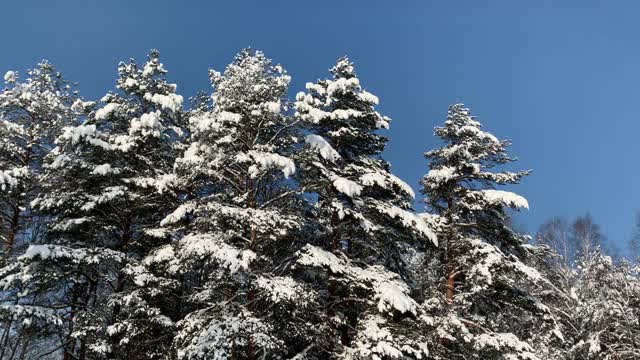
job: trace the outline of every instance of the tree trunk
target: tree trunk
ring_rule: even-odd
[[[455,285],[455,270],[453,250],[453,237],[450,231],[448,242],[447,240],[447,255],[446,273],[447,271],[445,290],[445,298],[448,304],[452,303],[454,297]]]
[[[12,217],[10,222],[8,231],[5,243],[4,256],[4,260],[9,259],[13,251],[14,244],[16,235],[18,231],[20,223],[20,219],[21,209],[20,211],[21,204],[21,200],[20,196],[18,196],[15,203]]]
[[[89,280],[89,291],[86,297],[85,305],[87,309],[93,309],[97,300],[97,280]],[[79,351],[78,360],[86,360],[86,355],[87,349],[86,342],[81,342]]]
[[[344,346],[349,346],[351,341],[349,330],[350,325],[355,327],[355,325],[357,322],[357,313],[354,302],[348,302],[344,304],[348,306],[351,304],[351,308],[347,308],[344,312],[345,321],[348,321],[348,324],[343,324],[341,331],[341,341]],[[346,248],[347,254],[351,257],[353,245],[352,239],[353,235],[352,229],[349,229],[348,235],[346,240]]]
[[[236,346],[235,339],[232,338],[231,343],[230,354],[229,359],[232,360],[236,360]],[[223,293],[223,297],[225,302],[231,299],[232,295],[229,289],[230,288],[224,288]]]
[[[328,292],[328,297],[327,318],[328,318],[331,343],[329,345],[333,348],[334,341],[336,334],[336,328],[333,319],[336,314],[334,307],[334,303],[336,299],[336,295],[337,291],[335,283],[329,283],[327,288]],[[339,232],[336,228],[338,224],[338,217],[336,213],[333,213],[331,219],[331,223],[332,229],[331,240],[329,246],[332,254],[336,254],[338,249],[339,241]]]
[[[19,346],[21,341],[17,339],[16,340],[12,348],[11,353],[9,356],[8,360],[13,360],[14,357]]]
[[[0,359],[4,359],[5,352],[8,345],[9,337],[12,325],[13,325],[13,318],[11,317],[8,322],[6,327],[2,335],[2,342],[0,346],[1,351],[0,352]],[[19,302],[18,298],[14,301],[14,305],[17,305]]]
[[[75,341],[72,341],[71,335],[73,332],[73,323],[75,319],[76,304],[77,304],[80,293],[80,287],[76,282],[73,286],[72,295],[71,308],[71,312],[69,318],[68,334],[65,339],[67,343],[64,348],[63,360],[71,360],[75,358],[73,354],[75,347]]]
[[[230,360],[235,360],[237,359],[236,354],[236,345],[235,340],[232,340],[231,348],[230,353]]]
[[[120,251],[125,255],[125,260],[122,265],[122,268],[118,271],[118,275],[116,280],[116,284],[114,292],[116,294],[121,292],[124,290],[125,282],[125,275],[122,270],[126,264],[126,259],[128,246],[131,240],[131,234],[130,236],[131,226],[131,218],[128,218],[128,222],[124,226],[122,237],[120,243]],[[120,313],[121,308],[120,304],[116,303],[113,308],[112,315],[111,324],[115,323]]]
[[[25,358],[26,353],[30,339],[27,339],[24,341],[23,342],[19,357],[20,360],[24,360]]]
[[[454,296],[455,280],[453,276],[452,277],[453,273],[449,269],[449,275],[447,276],[446,289],[446,299],[449,304],[453,301]]]
[[[255,360],[255,343],[252,335],[249,335],[247,342],[247,354],[248,360]],[[254,305],[255,295],[251,283],[249,283],[249,287],[247,291],[247,307],[249,311],[254,311]],[[252,223],[250,231],[250,237],[251,241],[250,246],[250,250],[255,251],[257,244],[257,232],[256,227]]]
[[[452,215],[453,202],[450,198],[447,203],[448,219],[449,224],[446,254],[446,275],[445,294],[445,298],[448,304],[452,304],[455,294],[455,279],[456,275],[455,256],[455,248],[454,233]]]
[[[20,220],[22,200],[22,196],[20,193],[16,196],[15,203],[13,206],[13,213],[5,242],[4,257],[5,260],[9,258],[12,254],[16,236],[19,229],[20,224]],[[32,148],[28,147],[26,152],[20,161],[23,166],[28,167],[32,157]],[[27,189],[22,189],[23,192],[27,192]]]
[[[0,353],[0,359],[3,359],[8,342],[10,331],[13,321],[13,320],[14,319],[10,318],[4,331],[3,330],[2,339],[2,347]]]
[[[248,347],[247,352],[248,360],[255,360],[256,356],[255,351],[256,351],[253,336],[249,336],[248,343]],[[247,294],[248,308],[251,312],[254,308],[254,299],[255,301],[254,290],[250,287]]]
[[[132,239],[131,237],[132,215],[128,214],[125,221],[122,225],[122,234],[120,240],[119,246],[117,249],[123,254],[124,258],[123,262],[118,270],[118,274],[116,278],[113,295],[123,292],[125,288],[125,275],[123,271],[124,268],[127,264],[128,247]],[[122,306],[117,302],[113,305],[111,317],[109,325],[115,324],[118,320]],[[112,343],[110,356],[113,356],[114,349],[117,349],[114,351],[121,351],[119,344],[112,341],[113,339],[107,340]]]

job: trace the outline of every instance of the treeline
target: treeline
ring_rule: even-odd
[[[3,248],[0,275],[0,359],[639,359],[640,355],[640,282],[637,262],[613,261],[601,251],[603,244],[598,228],[587,216],[570,225],[559,218],[543,225],[535,238],[513,230],[510,212],[529,207],[525,198],[497,188],[519,183],[530,171],[504,171],[502,166],[513,161],[506,150],[510,143],[487,132],[463,104],[452,105],[443,124],[434,129],[443,146],[425,153],[426,171],[420,185],[427,212],[417,213],[411,206],[416,196],[411,187],[394,175],[382,155],[388,139],[382,134],[393,121],[376,110],[379,98],[364,89],[350,60],[341,57],[325,78],[309,84],[292,99],[288,98],[290,75],[258,51],[242,50],[222,73],[209,70],[212,93],[199,93],[185,103],[154,49],[142,66],[132,60],[118,65],[116,88],[98,101],[88,101],[46,61],[24,75],[7,71],[0,99],[0,226]]]

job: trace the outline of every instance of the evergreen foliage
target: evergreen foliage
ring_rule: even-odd
[[[363,359],[490,359],[521,360],[634,359],[640,357],[640,282],[636,233],[629,243],[635,258],[616,261],[605,254],[610,247],[590,215],[571,223],[557,217],[544,224],[534,239],[513,229],[512,214],[530,206],[525,198],[510,191],[531,172],[509,170],[515,160],[508,153],[509,143],[488,132],[463,104],[452,104],[442,125],[434,131],[442,146],[424,153],[429,168],[420,183],[427,212],[416,212],[413,188],[395,175],[383,156],[392,119],[379,113],[379,98],[366,90],[349,58],[339,58],[327,77],[307,84],[292,100],[289,96],[291,76],[261,52],[245,48],[222,72],[209,70],[211,93],[198,92],[186,105],[167,75],[158,51],[152,50],[143,66],[132,60],[118,64],[116,88],[97,101],[84,101],[50,63],[43,61],[23,80],[14,70],[6,73],[0,97],[0,238],[3,242],[0,272],[0,359]]]

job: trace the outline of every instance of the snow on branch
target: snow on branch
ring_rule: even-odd
[[[473,238],[467,240],[472,247],[472,249],[467,256],[471,259],[474,259],[471,268],[467,271],[467,275],[470,280],[477,284],[478,289],[494,283],[496,278],[507,281],[513,281],[504,276],[509,276],[513,277],[516,274],[533,283],[537,283],[543,279],[542,275],[534,268],[526,265],[516,258],[506,255],[497,247],[482,240]]]
[[[372,292],[373,300],[377,301],[377,308],[382,313],[397,311],[401,313],[409,313],[416,314],[418,305],[409,295],[410,290],[406,284],[402,281],[398,275],[381,266],[374,266],[362,267],[352,264],[350,260],[346,258],[341,258],[332,253],[307,243],[304,248],[297,253],[297,263],[304,266],[319,267],[325,268],[338,275],[342,275],[346,279],[354,286],[362,287]]]
[[[490,348],[501,354],[505,354],[506,358],[529,360],[541,360],[533,353],[534,351],[529,344],[521,340],[515,335],[511,333],[483,333],[485,334],[480,334],[474,337],[475,342],[473,346],[477,349],[483,349]]]
[[[527,200],[523,197],[514,193],[506,191],[496,190],[481,190],[482,195],[488,202],[496,204],[500,203],[510,207],[517,208],[522,208],[529,209],[529,205]]]
[[[315,296],[314,292],[307,288],[297,281],[288,276],[271,276],[273,277],[259,276],[255,283],[258,288],[267,293],[271,301],[275,303],[288,303],[295,304],[298,306],[304,306],[307,302]]]
[[[403,359],[407,358],[418,359],[425,359],[429,354],[427,343],[419,337],[412,338],[392,332],[385,319],[378,315],[367,315],[361,322],[362,329],[358,333],[354,342],[354,346],[346,350],[349,355],[354,355],[358,358],[363,358],[376,360],[389,359]]]
[[[362,191],[362,186],[355,182],[343,177],[337,176],[332,177],[332,183],[335,189],[344,194],[352,198],[360,195]]]
[[[230,274],[243,270],[247,270],[251,262],[256,258],[256,254],[250,250],[240,250],[224,242],[223,238],[218,236],[207,234],[199,234],[195,235],[191,234],[186,236],[179,241],[180,250],[178,253],[180,257],[195,257],[201,259],[206,259],[213,260],[221,266],[229,270]]]
[[[278,154],[251,150],[246,153],[240,153],[236,156],[236,160],[240,162],[254,162],[249,168],[249,173],[252,178],[257,178],[264,172],[272,168],[277,168],[282,171],[285,178],[287,178],[296,172],[295,162],[289,158]]]
[[[62,326],[64,323],[62,317],[55,310],[44,307],[27,305],[9,304],[0,305],[0,314],[5,318],[10,318],[16,320],[20,318],[22,325],[31,325],[36,320],[43,320],[47,323],[57,326]]]
[[[390,189],[394,187],[398,189],[412,198],[415,198],[415,193],[411,187],[405,182],[396,176],[388,172],[384,171],[380,171],[378,172],[369,172],[361,175],[360,179],[361,183],[365,186],[371,186],[376,185],[382,188],[386,189]]]
[[[432,229],[422,216],[395,206],[383,203],[377,203],[376,208],[379,212],[388,216],[393,219],[397,219],[406,227],[415,230],[419,235],[423,236],[429,240],[435,245],[438,245],[438,240],[436,235]]]
[[[337,161],[340,157],[339,153],[335,150],[332,147],[324,138],[318,135],[310,134],[305,137],[305,143],[309,144],[312,149],[319,152],[322,157],[326,160],[333,162]]]
[[[176,223],[180,221],[185,218],[188,214],[194,210],[194,204],[190,203],[185,203],[176,208],[172,213],[168,215],[160,222],[160,226],[164,226]]]
[[[160,94],[156,93],[155,94],[147,93],[144,96],[145,100],[149,101],[159,106],[163,109],[167,109],[175,112],[182,108],[183,96],[171,93],[167,95]]]
[[[52,259],[67,259],[73,262],[92,264],[96,264],[105,259],[110,259],[120,261],[124,255],[120,252],[104,248],[95,248],[90,250],[81,248],[74,248],[58,245],[47,244],[43,245],[30,245],[23,255],[18,258],[20,260],[30,260],[38,258],[43,260]]]

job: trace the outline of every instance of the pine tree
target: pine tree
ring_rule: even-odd
[[[363,89],[352,63],[345,57],[330,69],[330,77],[307,85],[293,103],[287,99],[290,76],[259,51],[242,50],[222,74],[211,70],[212,93],[196,93],[186,110],[155,49],[141,66],[133,60],[118,65],[117,88],[98,101],[83,101],[50,63],[43,61],[23,79],[12,71],[5,73],[0,103],[0,359],[298,359],[541,359],[640,359],[640,270],[638,264],[605,256],[614,249],[588,214],[570,223],[556,217],[542,226],[534,239],[513,229],[512,211],[529,207],[525,198],[499,188],[518,184],[530,171],[507,171],[513,162],[507,150],[510,143],[489,134],[462,104],[451,105],[445,124],[434,130],[444,145],[425,154],[430,169],[421,182],[429,213],[414,213],[412,188],[393,174],[382,154],[388,142],[383,134],[392,121],[378,112],[378,98]],[[638,248],[635,233],[629,245],[634,260]]]
[[[41,240],[46,232],[43,225],[45,220],[31,208],[31,202],[41,191],[40,183],[43,159],[53,147],[53,142],[64,126],[72,123],[76,119],[72,107],[77,94],[71,90],[70,85],[56,69],[47,61],[43,61],[35,68],[27,71],[28,78],[21,82],[15,71],[8,71],[4,77],[6,86],[0,93],[0,236],[2,240],[3,262],[11,266],[13,259],[9,260],[20,248]],[[0,340],[0,358],[16,356],[24,356],[27,343],[36,344],[54,329],[42,322],[49,315],[38,311],[33,305],[42,300],[36,295],[9,288],[7,284],[11,279],[2,277],[2,284],[6,291],[2,295],[3,306],[0,310],[3,325]]]
[[[37,223],[30,209],[30,202],[38,191],[37,177],[41,171],[43,157],[51,150],[55,138],[64,126],[70,124],[73,120],[72,105],[76,96],[70,89],[70,85],[48,61],[43,61],[35,68],[27,71],[28,78],[22,83],[14,70],[7,72],[4,77],[6,86],[0,93],[0,132],[1,136],[0,151],[0,186],[2,193],[1,233],[3,245],[3,256],[5,260],[13,254],[16,241],[20,242],[22,236],[26,237],[33,235],[27,222]]]
[[[313,241],[298,252],[298,266],[308,272],[311,279],[326,290],[323,300],[326,313],[318,316],[323,319],[324,335],[316,340],[318,350],[325,349],[331,358],[378,358],[406,356],[423,356],[427,351],[417,331],[408,336],[410,320],[401,320],[417,316],[417,304],[410,296],[410,288],[401,275],[404,268],[402,254],[404,245],[413,240],[421,242],[436,241],[435,237],[427,223],[409,208],[414,195],[412,188],[392,174],[388,163],[380,157],[388,140],[377,132],[388,127],[390,119],[377,113],[378,98],[362,88],[351,62],[343,56],[331,70],[332,78],[306,84],[307,93],[301,92],[296,97],[296,116],[305,123],[309,133],[305,138],[306,149],[303,153],[301,183],[305,190],[316,194],[317,202],[311,218],[313,233],[306,237]]]
[[[214,89],[211,105],[201,103],[190,116],[190,136],[188,148],[176,163],[177,173],[186,193],[183,204],[162,221],[162,225],[173,230],[176,242],[159,250],[148,260],[162,276],[175,278],[185,290],[177,335],[174,340],[174,349],[179,359],[212,359],[273,357],[295,351],[306,342],[305,333],[313,330],[306,318],[305,308],[313,304],[315,293],[286,274],[286,263],[301,225],[296,204],[300,203],[291,178],[296,169],[294,161],[295,123],[285,112],[287,108],[286,93],[290,78],[281,66],[275,65],[261,52],[246,49],[239,53],[223,74],[210,70],[210,78]]]
[[[152,327],[164,327],[167,322],[165,318],[138,304],[143,296],[135,283],[127,280],[125,268],[138,261],[154,247],[169,240],[153,230],[173,205],[175,196],[167,189],[172,180],[173,147],[181,132],[177,126],[182,106],[182,98],[175,94],[175,85],[166,83],[164,70],[157,51],[152,51],[144,68],[140,69],[133,60],[119,65],[117,85],[120,91],[108,93],[101,101],[105,104],[99,108],[92,102],[82,102],[76,105],[89,114],[81,125],[66,127],[47,159],[43,179],[43,191],[32,205],[50,218],[46,243],[30,246],[13,268],[12,285],[46,296],[51,305],[38,310],[43,312],[55,310],[57,323],[62,322],[67,329],[63,334],[64,358],[127,358],[133,350],[151,358],[162,353],[162,348],[155,345],[141,345],[156,337]]]
[[[443,219],[437,236],[441,241],[442,272],[444,280],[443,289],[446,311],[438,314],[438,297],[428,300],[428,308],[442,318],[438,322],[438,335],[443,345],[443,357],[462,356],[468,358],[510,358],[537,359],[535,347],[561,340],[552,338],[557,326],[550,312],[533,293],[550,284],[538,271],[524,263],[535,254],[535,247],[526,244],[528,238],[511,230],[508,209],[528,208],[528,202],[522,197],[510,192],[494,189],[498,186],[517,183],[530,172],[490,171],[495,167],[514,161],[507,154],[508,143],[481,129],[481,125],[461,103],[450,107],[444,126],[435,128],[435,134],[444,141],[444,146],[425,153],[430,170],[421,181],[428,207]],[[537,339],[529,343],[524,341],[530,339]]]
[[[174,323],[162,313],[163,299],[158,300],[153,290],[148,288],[148,284],[136,275],[141,262],[151,251],[169,242],[171,238],[158,228],[160,222],[177,204],[175,177],[173,170],[176,155],[181,148],[184,135],[183,122],[182,96],[176,94],[176,85],[167,82],[165,69],[159,58],[159,51],[152,50],[145,65],[140,69],[132,59],[128,64],[120,63],[117,85],[122,94],[109,94],[106,107],[112,104],[118,104],[112,115],[112,122],[128,124],[122,135],[115,135],[112,140],[125,155],[121,159],[123,171],[119,173],[129,193],[127,219],[123,218],[123,229],[120,240],[120,251],[125,255],[124,268],[120,271],[116,280],[115,292],[110,298],[112,312],[107,331],[111,345],[111,356],[118,358],[142,357],[150,359],[166,357],[169,349],[166,340],[171,338],[174,331]]]

